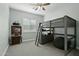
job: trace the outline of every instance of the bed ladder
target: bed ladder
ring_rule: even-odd
[[[43,23],[39,23],[38,30],[37,28],[37,33],[35,43],[36,46],[39,46],[39,41],[41,38],[41,31],[42,29],[41,24]]]

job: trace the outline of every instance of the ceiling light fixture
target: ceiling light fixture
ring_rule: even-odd
[[[36,12],[36,10],[40,10],[40,9],[44,11],[46,10],[45,7],[46,6],[51,4],[49,3],[38,3],[34,4],[36,6],[32,8],[35,10]]]

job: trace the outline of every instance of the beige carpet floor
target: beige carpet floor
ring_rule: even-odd
[[[54,47],[52,43],[44,44],[46,45],[41,45],[38,47],[36,46],[34,41],[27,41],[29,42],[24,42],[20,44],[14,45],[9,47],[7,52],[6,55],[7,56],[64,56],[64,52],[65,54],[64,50],[59,49]],[[70,55],[71,55],[71,54],[70,53]]]

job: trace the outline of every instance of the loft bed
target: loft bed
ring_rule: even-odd
[[[67,43],[68,39],[74,39],[74,49],[76,46],[76,20],[66,15],[66,16],[59,18],[48,21],[44,22],[39,24],[37,35],[35,43],[38,47],[39,41],[41,38],[42,40],[42,36],[41,36],[43,32],[47,31],[46,32],[50,31],[48,32],[53,33],[54,37],[56,35],[62,35],[64,38],[64,49],[66,52],[67,48]],[[64,31],[63,35],[62,33],[55,33],[55,28],[65,28],[63,29]],[[68,28],[73,28],[74,29],[74,33],[73,34],[69,33],[68,32]],[[47,29],[48,29],[50,30],[46,30]],[[68,38],[69,37],[71,38]]]
[[[62,28],[60,27],[64,27],[68,26],[66,27],[74,27],[75,25],[76,20],[75,20],[72,18],[68,16],[66,16],[59,18],[55,19],[45,22],[42,23],[44,27],[51,27],[49,26],[57,28],[55,27],[59,28],[58,27]],[[65,25],[66,25],[66,26],[65,26]]]

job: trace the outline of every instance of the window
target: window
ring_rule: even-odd
[[[36,20],[32,20],[24,18],[23,21],[23,30],[26,31],[35,31],[36,29]]]

